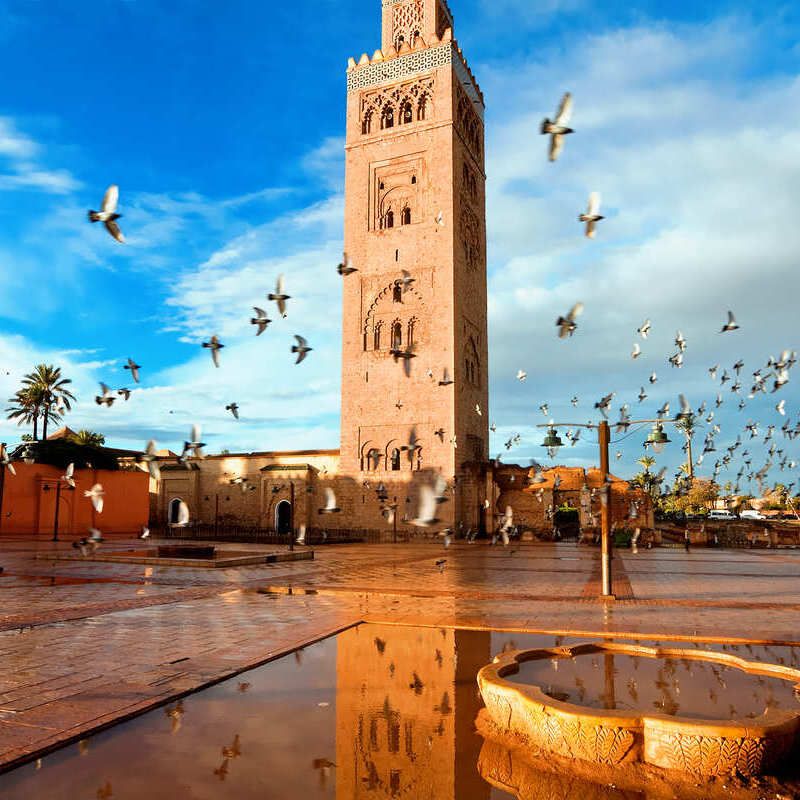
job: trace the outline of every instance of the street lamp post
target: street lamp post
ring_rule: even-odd
[[[2,525],[2,509],[4,494],[4,490],[6,467],[4,458],[6,453],[6,443],[2,442],[0,445],[0,458],[4,459],[0,463],[0,529]]]
[[[598,427],[598,438],[602,496],[601,513],[601,597],[613,599],[611,567],[611,501],[609,477],[609,459],[610,427],[608,421],[604,419],[596,426],[592,424],[564,423],[550,423],[536,426],[548,429],[543,444],[551,458],[555,458],[559,449],[563,443],[557,433],[558,427],[580,427],[589,428]],[[646,445],[652,447],[655,452],[659,453],[663,451],[664,445],[670,441],[663,431],[663,422],[676,423],[681,417],[672,419],[626,420],[624,428],[637,424],[654,424],[652,432],[648,435]]]

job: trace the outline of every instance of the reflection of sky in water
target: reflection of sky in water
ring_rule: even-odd
[[[759,716],[768,707],[800,710],[800,704],[791,682],[764,676],[749,675],[737,669],[707,662],[684,659],[665,660],[614,656],[612,663],[602,654],[589,654],[573,659],[546,660],[522,664],[518,676],[508,675],[508,679],[537,684],[557,699],[600,708],[639,709],[698,718],[723,719]],[[705,643],[659,642],[651,640],[632,641],[625,639],[621,643],[709,650],[732,654],[747,660],[772,663],[800,668],[800,647]],[[492,634],[492,652],[599,641],[595,638],[503,633]]]
[[[592,653],[570,658],[540,659],[523,663],[516,675],[508,675],[507,679],[540,686],[547,694],[556,699],[597,708],[648,710],[664,714],[709,719],[752,718],[760,715],[770,708],[782,708],[800,711],[800,706],[793,693],[793,683],[775,678],[748,674],[736,668],[710,662],[690,659],[634,657],[625,655]]]
[[[446,629],[364,625],[236,677],[89,738],[83,745],[72,745],[42,759],[39,770],[32,763],[0,777],[0,796],[5,800],[143,797],[149,800],[189,800],[329,798],[337,800],[375,800],[397,797],[431,800],[502,800],[511,796],[483,779],[477,769],[483,740],[474,733],[474,720],[481,704],[474,677],[478,669],[504,648],[548,647],[592,639],[523,634],[469,632]],[[626,800],[646,796],[582,782],[571,776],[522,766],[519,774],[526,774],[540,800],[556,800],[575,795],[612,800]],[[797,665],[800,649],[702,645],[708,649],[724,649],[750,659]],[[504,750],[496,761],[503,773],[511,755]],[[619,676],[616,682],[622,694],[626,691],[626,680]],[[684,664],[676,661],[677,675],[683,681]]]
[[[183,800],[317,798],[377,798],[402,796],[475,800],[498,800],[509,797],[480,778],[476,766],[482,740],[474,732],[474,718],[481,705],[473,674],[490,659],[489,635],[385,626],[362,626],[253,670],[113,728],[43,758],[39,769],[32,763],[0,777],[0,797],[6,800],[144,797],[150,800]]]

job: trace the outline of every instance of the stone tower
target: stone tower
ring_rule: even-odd
[[[358,271],[343,279],[343,359],[340,470],[360,481],[383,481],[401,505],[420,481],[429,481],[431,469],[441,473],[455,489],[439,514],[446,524],[477,525],[483,493],[473,467],[488,458],[488,385],[483,96],[453,36],[453,18],[445,0],[382,0],[382,49],[349,64],[347,78],[345,250]],[[407,449],[413,431],[418,448]],[[402,284],[403,270],[414,282]]]

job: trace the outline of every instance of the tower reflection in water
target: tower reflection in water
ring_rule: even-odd
[[[492,788],[478,775],[477,764],[482,742],[474,727],[474,720],[482,705],[475,678],[478,669],[490,661],[490,633],[437,628],[412,628],[399,626],[363,625],[340,634],[337,643],[337,752],[336,800],[383,797],[462,798],[469,800],[489,800]]]

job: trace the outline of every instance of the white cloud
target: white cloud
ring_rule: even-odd
[[[525,430],[521,454],[540,456],[542,432],[531,428],[539,402],[549,401],[552,415],[577,422],[596,417],[593,403],[610,390],[617,389],[616,407],[626,401],[650,417],[659,404],[683,391],[698,403],[717,395],[704,370],[716,361],[746,360],[748,374],[782,348],[797,346],[793,291],[800,232],[794,223],[796,186],[800,180],[800,81],[796,76],[747,79],[748,64],[758,56],[764,31],[751,31],[725,19],[710,26],[635,28],[573,41],[568,62],[548,56],[538,63],[478,69],[487,97],[503,94],[502,114],[519,107],[522,114],[493,118],[491,101],[487,126],[492,414],[504,428],[492,439],[495,450],[511,430]],[[547,163],[545,137],[536,136],[541,118],[552,113],[565,88],[575,95],[574,129],[557,164]],[[590,190],[602,191],[606,216],[594,242],[583,239],[577,219]],[[734,440],[746,413],[766,412],[776,401],[756,399],[745,412],[732,411],[726,397],[720,439]],[[574,339],[557,341],[553,322],[579,299],[587,306]],[[667,365],[677,327],[690,340],[684,369],[677,371]],[[629,356],[638,325],[650,316],[654,330],[636,363]],[[618,470],[631,473],[644,435],[629,438]],[[717,335],[727,309],[734,309],[744,329],[734,334]],[[649,387],[650,399],[640,408],[634,399],[642,383]],[[571,449],[594,463],[596,444]],[[791,384],[785,389],[788,407],[797,412],[797,397]],[[528,382],[519,385],[512,377],[519,367],[528,369]],[[675,465],[682,454],[676,447],[664,459]],[[650,389],[646,378],[656,368],[660,381]],[[577,411],[568,402],[574,393],[582,399]]]

